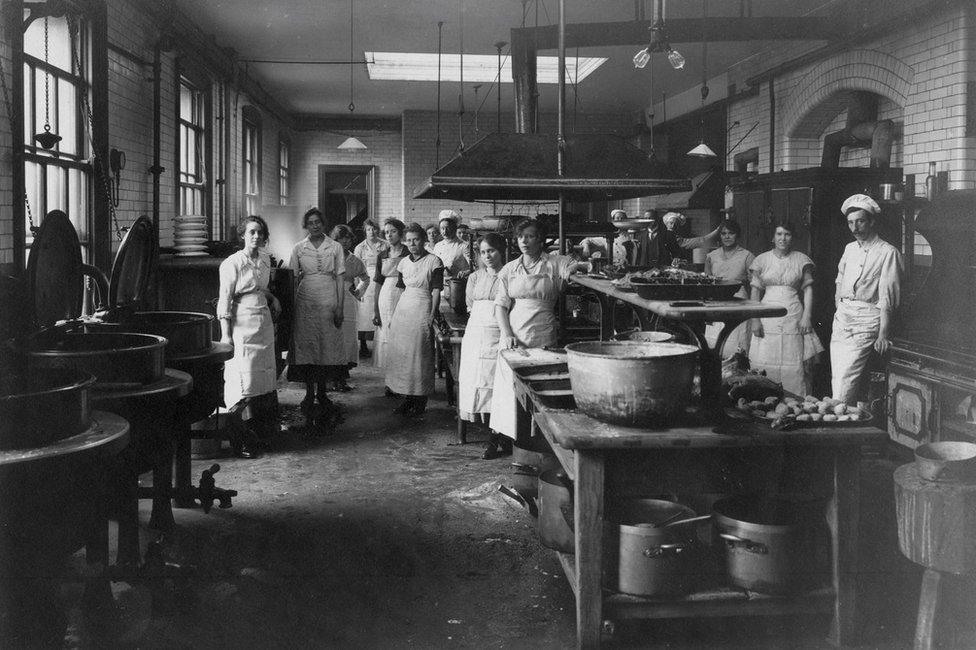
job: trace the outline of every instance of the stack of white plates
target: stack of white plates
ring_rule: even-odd
[[[175,216],[174,229],[174,246],[177,256],[200,256],[207,255],[205,242],[209,239],[209,229],[207,225],[207,219],[206,215],[192,216]]]

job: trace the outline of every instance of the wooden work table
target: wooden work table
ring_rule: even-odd
[[[574,485],[575,555],[558,554],[575,595],[578,647],[589,648],[600,645],[601,630],[611,629],[614,621],[623,619],[745,615],[776,615],[825,612],[834,614],[829,640],[838,646],[850,643],[854,632],[859,482],[858,469],[862,445],[883,444],[887,437],[881,430],[868,426],[838,426],[776,431],[763,422],[731,419],[717,427],[697,423],[689,414],[689,424],[653,431],[607,424],[576,410],[550,409],[540,403],[520,378],[516,377],[516,394],[520,405],[519,424],[545,436]],[[704,509],[707,495],[741,494],[790,495],[822,499],[830,537],[830,577],[821,588],[788,597],[769,596],[720,584],[678,597],[643,598],[605,591],[601,582],[604,553],[603,543],[604,517],[608,500],[669,494]]]

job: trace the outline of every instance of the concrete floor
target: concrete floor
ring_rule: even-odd
[[[278,648],[303,647],[398,648],[404,647],[567,648],[575,645],[574,602],[554,554],[538,544],[533,519],[502,497],[496,487],[509,476],[508,459],[481,461],[483,430],[475,427],[466,446],[454,445],[455,420],[443,397],[442,381],[425,417],[405,421],[391,413],[396,401],[383,397],[383,378],[370,366],[353,371],[354,392],[332,395],[348,412],[334,436],[307,438],[297,406],[304,392],[298,384],[283,384],[279,392],[285,430],[274,451],[254,460],[222,458],[216,485],[240,491],[231,510],[177,510],[177,530],[165,540],[167,559],[196,567],[190,582],[153,588],[117,582],[112,589],[118,606],[116,645],[146,648]],[[866,464],[862,506],[870,531],[864,536],[863,639],[866,647],[910,648],[920,573],[899,555],[895,543],[889,462],[879,458]],[[802,617],[672,621],[618,625],[614,644],[621,647],[698,648],[825,648],[825,618]],[[65,646],[95,648],[75,607]],[[78,585],[64,589],[69,606],[79,601]],[[194,481],[212,461],[194,461]],[[142,521],[148,521],[148,502],[142,503]],[[147,529],[144,542],[158,535]]]

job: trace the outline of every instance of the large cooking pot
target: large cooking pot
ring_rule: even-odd
[[[449,299],[449,304],[456,315],[465,315],[467,312],[466,297],[466,280],[451,278],[449,281],[450,288]]]
[[[656,499],[635,499],[623,502],[610,516],[614,523],[611,538],[605,541],[607,586],[622,593],[641,596],[685,593],[691,588],[700,555],[695,525],[660,527],[654,526],[670,520],[683,520],[696,516],[693,509],[678,503]]]
[[[621,341],[660,343],[673,341],[675,337],[670,332],[633,329],[617,333],[611,339]]]
[[[713,521],[717,535],[721,538],[725,556],[727,573],[732,584],[753,591],[772,594],[785,594],[808,588],[816,584],[823,575],[825,554],[824,539],[802,504],[779,498],[745,497],[728,497],[715,503],[713,509]]]
[[[521,496],[533,498],[537,497],[539,492],[538,479],[541,473],[551,470],[558,470],[560,466],[558,459],[553,453],[550,446],[544,438],[536,436],[520,443],[514,443],[511,464],[513,468],[512,486]]]
[[[611,423],[632,426],[664,426],[684,411],[691,398],[693,381],[698,355],[698,348],[686,344],[607,341],[586,341],[566,345],[571,384],[577,406],[591,417]]]
[[[168,340],[165,352],[166,360],[172,360],[184,355],[203,354],[210,350],[213,345],[212,326],[213,316],[204,313],[176,311],[135,311],[119,313],[111,326],[117,331],[132,332],[160,336]]]
[[[0,450],[22,449],[45,446],[57,440],[73,436],[88,429],[90,422],[89,389],[96,381],[92,375],[76,371],[40,370],[23,377],[16,373],[6,373],[0,381]]]
[[[167,341],[163,337],[145,334],[114,332],[90,332],[86,333],[66,332],[53,329],[39,333],[30,339],[28,346],[28,371],[33,372],[40,369],[73,369],[96,376],[95,389],[109,389],[138,386],[154,382],[162,378],[165,372],[165,348]]]
[[[543,545],[549,548],[566,553],[575,554],[574,531],[570,524],[570,514],[573,508],[572,497],[572,482],[562,470],[551,470],[540,473],[538,485],[539,515],[537,522],[540,539]]]

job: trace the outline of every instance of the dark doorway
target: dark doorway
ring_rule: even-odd
[[[319,165],[319,206],[330,225],[346,224],[353,228],[358,238],[362,238],[362,223],[375,214],[374,166],[355,166]]]

